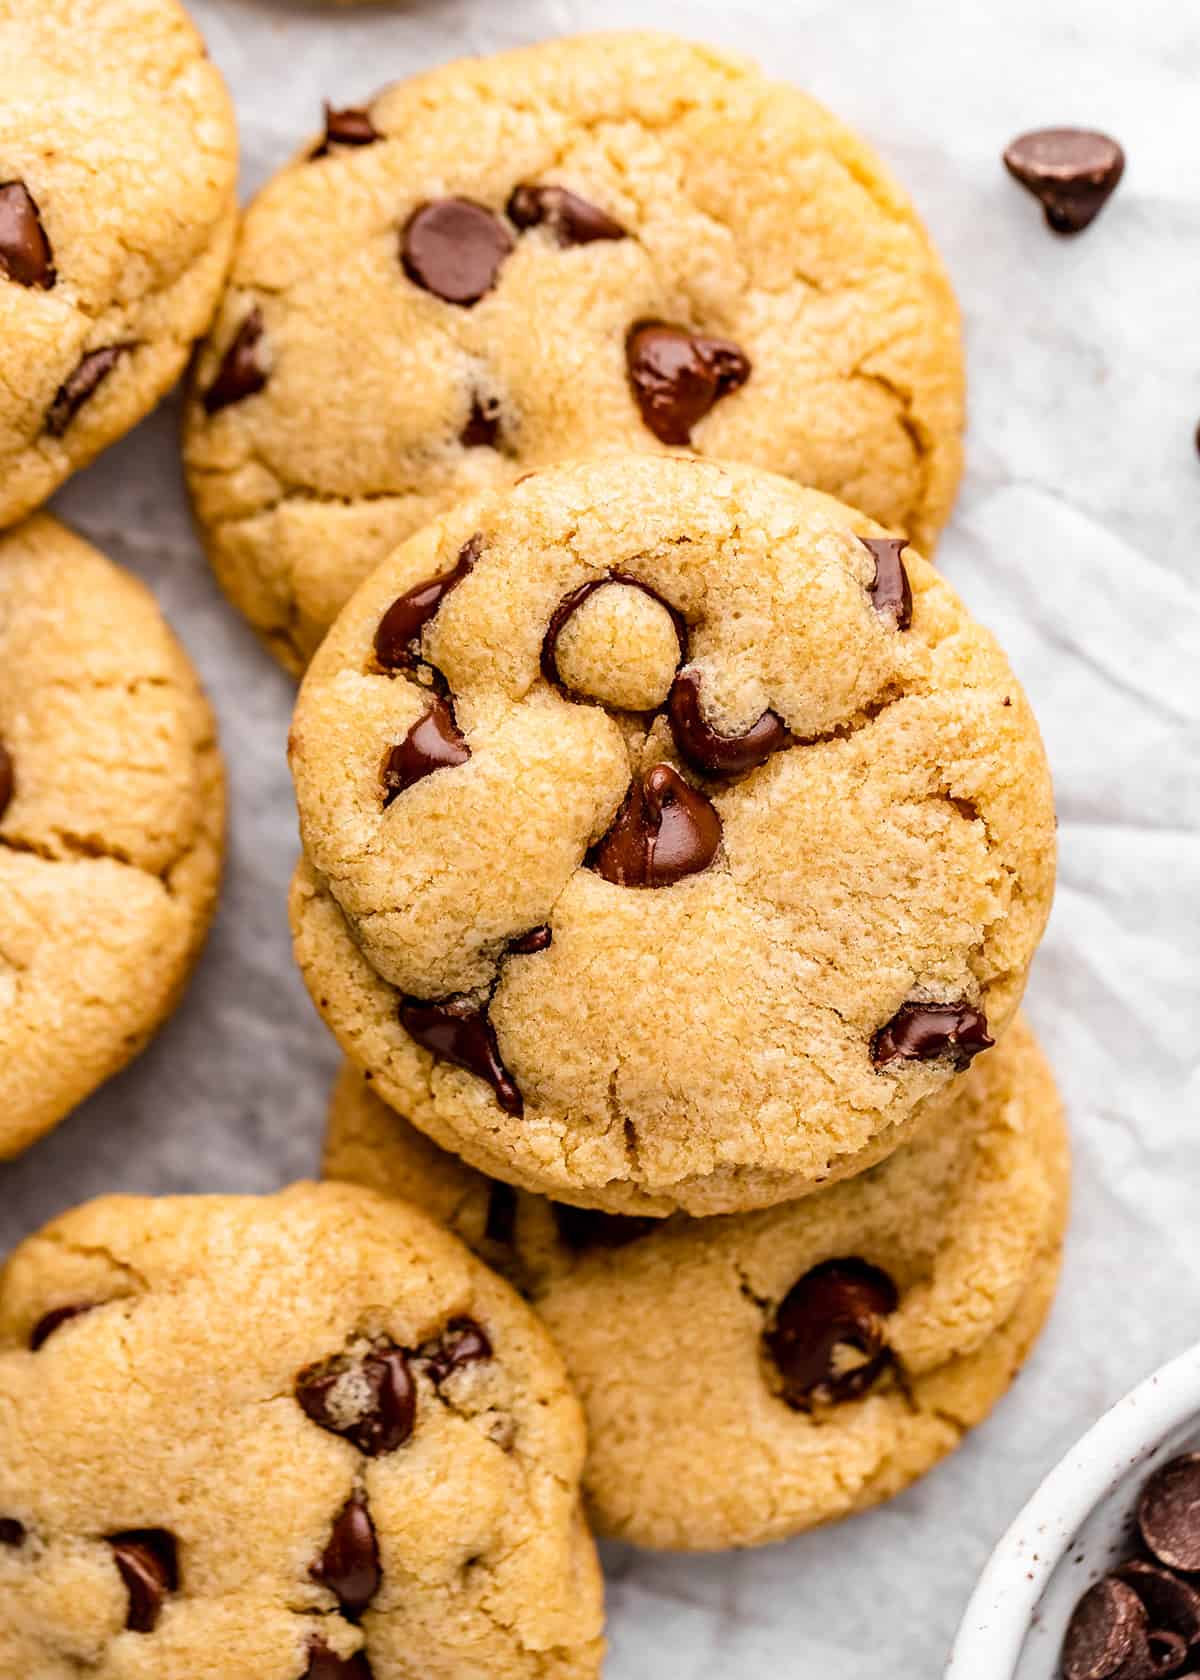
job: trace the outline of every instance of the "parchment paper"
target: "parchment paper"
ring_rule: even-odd
[[[938,1674],[969,1589],[994,1540],[1044,1472],[1095,1415],[1137,1379],[1200,1334],[1200,843],[1200,464],[1192,437],[1200,412],[1200,11],[1177,1],[1011,0],[514,0],[425,0],[351,10],[290,0],[191,0],[240,106],[248,191],[318,126],[321,98],[354,103],[385,81],[446,58],[587,28],[655,23],[753,53],[824,99],[877,144],[908,184],[946,254],[965,308],[973,386],[968,480],[940,557],[949,577],[1004,640],[1041,716],[1057,778],[1062,846],[1059,899],[1029,994],[1030,1014],[1059,1067],[1078,1150],[1075,1214],[1063,1291],[1048,1334],[1011,1395],[954,1459],[885,1510],[766,1551],[689,1561],[610,1550],[612,1680],[926,1680]],[[172,403],[61,494],[56,510],[152,584],[211,687],[221,716],[233,793],[230,867],[216,933],[185,1004],[140,1062],[24,1158],[0,1171],[0,1243],[4,1248],[67,1204],[106,1191],[266,1190],[315,1169],[327,1087],[338,1059],[292,968],[283,901],[297,841],[284,749],[292,688],[217,594],[189,524],[178,467]],[[1098,224],[1073,242],[1054,238],[999,164],[1001,147],[1023,128],[1073,122],[1110,129],[1129,152],[1127,179]]]

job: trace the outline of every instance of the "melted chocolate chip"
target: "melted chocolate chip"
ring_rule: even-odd
[[[215,378],[203,397],[204,409],[211,415],[260,391],[267,385],[268,374],[259,359],[259,347],[265,330],[261,311],[256,305],[243,320],[224,355]]]
[[[463,997],[433,1002],[407,997],[402,999],[399,1011],[401,1024],[413,1039],[437,1059],[446,1061],[484,1080],[492,1086],[501,1110],[517,1118],[525,1111],[522,1095],[501,1060],[495,1033],[485,1008]]]
[[[1146,1611],[1136,1593],[1122,1582],[1107,1576],[1097,1583],[1079,1600],[1067,1629],[1062,1650],[1062,1669],[1065,1680],[1132,1680],[1135,1675],[1144,1680],[1155,1671],[1151,1665]]]
[[[123,343],[98,349],[84,355],[73,372],[59,388],[45,416],[45,430],[50,436],[58,438],[64,435],[73,419],[111,373],[123,355],[135,349],[133,343]]]
[[[605,879],[622,887],[662,888],[709,867],[722,839],[721,818],[709,800],[666,764],[658,764],[645,775],[635,779],[612,826],[588,856],[588,865]]]
[[[1167,1631],[1181,1638],[1186,1648],[1200,1641],[1200,1590],[1167,1569],[1140,1559],[1132,1559],[1109,1573],[1136,1592],[1147,1611],[1151,1629]]]
[[[2,819],[15,791],[15,769],[12,757],[2,742],[0,742],[0,819]]]
[[[405,274],[417,285],[449,303],[470,308],[495,286],[503,263],[514,247],[513,235],[505,222],[484,206],[462,197],[449,197],[422,205],[407,222],[401,238],[401,256]]]
[[[700,697],[701,678],[698,672],[686,669],[675,678],[668,698],[667,713],[673,739],[680,755],[698,771],[711,776],[734,775],[761,765],[772,755],[793,745],[794,739],[781,718],[772,710],[766,710],[746,732],[736,736],[726,736],[714,731],[704,718]]]
[[[552,928],[546,923],[511,941],[506,948],[507,955],[529,955],[541,953],[551,946],[553,939]]]
[[[604,211],[561,186],[522,184],[515,188],[508,202],[507,213],[517,227],[524,230],[540,225],[547,226],[562,248],[599,241],[617,241],[628,237],[627,230]]]
[[[421,1349],[421,1356],[426,1360],[429,1373],[435,1384],[440,1386],[454,1371],[471,1364],[490,1360],[493,1356],[492,1344],[484,1329],[473,1319],[463,1316],[451,1320],[438,1338]]]
[[[496,449],[501,440],[500,405],[495,398],[482,399],[476,394],[473,398],[470,416],[460,435],[460,442],[464,448],[486,447]]]
[[[308,1646],[308,1666],[299,1680],[372,1680],[372,1671],[365,1653],[360,1651],[348,1657],[340,1657],[320,1639],[313,1639]]]
[[[856,1257],[825,1262],[812,1269],[793,1286],[777,1311],[774,1327],[765,1334],[765,1344],[782,1380],[782,1398],[795,1410],[806,1410],[815,1402],[841,1402],[864,1395],[893,1360],[885,1341],[885,1319],[898,1307],[898,1291],[886,1272]]]
[[[312,155],[314,159],[327,155],[333,146],[362,147],[373,143],[382,137],[374,126],[368,111],[363,108],[351,107],[336,109],[326,101],[324,105],[325,127],[324,140]]]
[[[960,1069],[965,1068],[977,1053],[995,1044],[988,1033],[986,1015],[965,1003],[950,1004],[913,1002],[902,1005],[893,1018],[875,1034],[872,1044],[872,1059],[876,1066],[885,1066],[896,1060],[930,1060],[948,1053]]]
[[[388,671],[412,669],[420,660],[419,639],[424,627],[437,612],[445,598],[471,571],[481,552],[482,538],[476,535],[465,544],[452,570],[416,586],[395,600],[381,619],[374,640],[375,659],[381,668]]]
[[[1081,232],[1095,219],[1121,180],[1126,160],[1120,144],[1102,133],[1068,128],[1052,128],[1023,134],[1012,142],[1003,155],[1008,172],[1042,204],[1047,224],[1060,235]]]
[[[369,1458],[394,1452],[412,1436],[416,1415],[416,1389],[404,1351],[387,1346],[354,1361],[342,1357],[305,1369],[296,1380],[296,1400],[312,1422],[347,1440]]]
[[[379,1588],[382,1577],[377,1539],[364,1494],[356,1491],[346,1503],[334,1522],[329,1541],[319,1559],[310,1570],[311,1579],[333,1592],[343,1613],[350,1619],[357,1619],[367,1609]]]
[[[392,748],[385,759],[382,775],[385,807],[408,788],[439,769],[460,766],[471,758],[470,750],[456,724],[451,705],[436,697],[422,716],[412,727],[403,740]]]
[[[689,446],[692,428],[711,411],[718,400],[742,386],[750,377],[752,364],[736,343],[658,322],[646,322],[635,326],[627,337],[626,352],[628,374],[645,425],[664,445]]]
[[[23,1525],[15,1519],[9,1518],[0,1518],[0,1545],[14,1548],[19,1547],[24,1543],[26,1530]]]
[[[46,1313],[36,1324],[30,1334],[29,1344],[31,1351],[38,1351],[49,1338],[64,1324],[93,1310],[95,1303],[77,1303],[63,1306]]]
[[[517,1193],[510,1185],[494,1181],[490,1188],[484,1235],[489,1241],[505,1246],[511,1246],[515,1235],[518,1206]]]
[[[37,204],[23,182],[15,180],[0,184],[0,276],[23,286],[48,290],[54,286],[57,278],[51,247],[43,226]]]
[[[1200,1453],[1180,1456],[1158,1469],[1145,1484],[1139,1500],[1137,1518],[1143,1540],[1150,1552],[1160,1563],[1177,1570],[1200,1571]]]
[[[902,631],[910,628],[912,616],[912,599],[910,583],[901,556],[908,540],[901,538],[859,538],[860,542],[872,555],[876,563],[875,578],[867,588],[876,612],[892,619],[896,629]]]
[[[566,1246],[579,1253],[594,1248],[613,1250],[622,1248],[646,1235],[660,1225],[659,1221],[649,1218],[617,1215],[603,1210],[576,1207],[568,1204],[551,1203],[560,1238]]]
[[[560,679],[557,664],[557,643],[570,617],[597,591],[612,584],[619,584],[639,590],[663,607],[670,615],[674,624],[682,656],[687,646],[687,626],[683,616],[655,591],[635,577],[619,571],[612,571],[601,577],[590,579],[562,598],[551,617],[542,643],[540,665],[545,680],[568,693],[572,692]]]
[[[167,1594],[176,1590],[178,1583],[177,1549],[175,1539],[168,1531],[155,1529],[130,1531],[108,1537],[117,1567],[127,1591],[128,1599],[126,1626],[132,1632],[149,1633],[156,1627]]]

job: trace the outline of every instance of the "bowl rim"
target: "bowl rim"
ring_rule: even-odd
[[[1012,1680],[1040,1599],[1082,1524],[1131,1472],[1152,1455],[1169,1434],[1200,1413],[1200,1346],[1198,1342],[1147,1377],[1100,1417],[1051,1470],[995,1547],[971,1596],[948,1659],[943,1680]]]

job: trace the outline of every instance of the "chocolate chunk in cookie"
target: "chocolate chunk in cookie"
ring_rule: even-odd
[[[400,241],[403,270],[412,282],[446,302],[469,309],[495,287],[501,268],[514,246],[514,238],[506,223],[483,205],[462,197],[448,197],[422,205],[407,222]]]
[[[876,566],[874,579],[867,589],[875,609],[881,616],[890,617],[898,631],[908,630],[912,620],[912,598],[910,582],[901,557],[908,541],[902,538],[859,538],[860,542],[873,556]]]
[[[221,362],[216,376],[203,397],[206,413],[212,415],[262,390],[267,384],[268,374],[262,360],[264,325],[261,311],[256,305],[242,321]]]
[[[507,206],[507,213],[515,225],[522,230],[543,225],[547,227],[561,246],[566,247],[602,241],[617,241],[628,237],[627,230],[603,210],[561,186],[523,184],[514,189]]]
[[[0,184],[0,276],[22,286],[49,290],[55,285],[57,277],[50,243],[43,226],[38,206],[24,182],[16,180]]]
[[[765,1346],[780,1379],[783,1399],[796,1410],[806,1410],[817,1402],[836,1403],[856,1398],[867,1392],[893,1360],[885,1339],[885,1320],[898,1306],[898,1290],[886,1272],[857,1258],[828,1261],[812,1269],[793,1286],[778,1309],[773,1327],[765,1334]]]
[[[324,105],[325,128],[323,142],[312,154],[314,159],[328,155],[334,146],[358,148],[372,144],[382,137],[374,125],[368,110],[358,107],[334,108],[328,101]]]
[[[903,1005],[886,1025],[876,1033],[872,1042],[872,1059],[879,1068],[900,1060],[927,1061],[945,1055],[951,1056],[959,1067],[965,1067],[975,1055],[994,1044],[983,1012],[965,1003],[933,1003],[911,1002]]]
[[[407,997],[401,1000],[399,1015],[401,1023],[410,1036],[437,1059],[446,1061],[487,1081],[492,1087],[502,1111],[520,1117],[524,1107],[522,1094],[501,1060],[495,1033],[485,1008],[463,997],[431,1002]]]
[[[614,823],[588,856],[589,867],[617,886],[643,888],[664,888],[708,868],[720,847],[722,832],[721,818],[710,801],[669,766],[661,763],[633,781]]]
[[[765,711],[749,729],[738,735],[721,735],[706,722],[700,698],[701,678],[696,670],[685,670],[677,676],[671,688],[668,705],[668,720],[677,751],[691,766],[706,775],[721,776],[738,774],[759,766],[775,753],[792,746],[795,740],[781,718],[772,710]]]
[[[366,1655],[361,1650],[348,1657],[339,1656],[321,1639],[312,1639],[308,1647],[308,1666],[299,1680],[373,1680],[372,1671]]]
[[[46,414],[44,423],[46,432],[55,439],[64,436],[71,422],[109,376],[123,356],[133,351],[136,346],[131,343],[122,343],[97,349],[84,355],[74,370],[59,388]]]
[[[383,1581],[377,1537],[369,1512],[365,1494],[356,1491],[346,1503],[335,1520],[328,1543],[320,1557],[310,1570],[311,1579],[333,1592],[344,1615],[354,1621],[368,1608]]]
[[[690,445],[692,430],[712,409],[719,400],[744,385],[751,375],[750,360],[738,345],[729,340],[701,334],[660,322],[645,322],[635,326],[627,337],[626,358],[630,382],[645,425],[663,444],[682,447]]]
[[[15,790],[15,766],[11,755],[1,740],[0,742],[0,819],[2,819],[13,797]]]
[[[364,1456],[377,1457],[394,1452],[410,1438],[416,1421],[416,1389],[405,1353],[396,1347],[382,1347],[356,1359],[340,1356],[302,1371],[296,1382],[296,1400],[313,1423],[350,1441]]]
[[[95,1303],[74,1303],[59,1307],[45,1314],[36,1324],[30,1334],[29,1343],[31,1351],[38,1351],[53,1334],[64,1324],[93,1310]]]
[[[488,1361],[493,1357],[492,1343],[485,1330],[472,1318],[460,1316],[451,1320],[439,1337],[422,1347],[420,1354],[434,1383],[439,1386],[454,1372],[473,1364]]]
[[[481,552],[481,538],[475,537],[463,546],[453,569],[414,587],[396,599],[381,618],[374,639],[374,655],[379,666],[386,671],[411,670],[420,662],[419,641],[422,630],[437,612],[446,596],[470,573]]]
[[[414,784],[440,769],[459,766],[467,762],[472,754],[457,726],[451,704],[436,697],[402,740],[389,751],[382,772],[385,806]]]
[[[132,1632],[151,1633],[157,1625],[166,1597],[177,1589],[179,1578],[176,1541],[172,1534],[162,1529],[130,1531],[108,1537],[115,1561],[128,1595],[126,1626]]]

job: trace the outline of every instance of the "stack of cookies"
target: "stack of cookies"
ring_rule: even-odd
[[[183,447],[198,518],[223,587],[301,684],[289,745],[303,848],[290,902],[297,957],[315,1004],[348,1058],[330,1106],[325,1179],[269,1198],[111,1199],[71,1213],[17,1250],[0,1283],[0,1673],[325,1680],[594,1677],[602,1661],[601,1583],[590,1532],[684,1551],[762,1544],[868,1507],[911,1484],[979,1422],[1019,1369],[1052,1302],[1067,1204],[1068,1148],[1052,1075],[1017,1010],[1054,890],[1054,802],[1035,719],[1003,653],[927,559],[960,473],[963,362],[947,279],[907,199],[867,148],[806,97],[708,49],[646,35],[583,38],[448,67],[326,116],[325,127],[246,211],[210,339],[197,354]],[[156,736],[177,776],[139,758],[129,833],[61,814],[38,766],[73,750],[62,672],[83,649],[88,683],[106,696],[104,607],[132,586],[45,520],[0,543],[0,641],[13,640],[0,680],[0,856],[29,919],[50,920],[68,870],[157,873],[161,992],[178,979],[212,899],[219,846],[219,772],[203,702],[162,627],[141,627]],[[37,291],[67,258],[37,181],[19,202],[0,185],[0,264],[46,240]],[[19,1143],[51,1123],[115,1064],[115,1049],[63,1061],[54,1094],[27,1064]],[[138,399],[136,329],[75,407]],[[42,419],[13,518],[73,464]],[[56,0],[50,10],[129,14],[134,0]],[[121,764],[134,719],[102,732]],[[175,0],[138,0],[147,17],[175,17]]]

